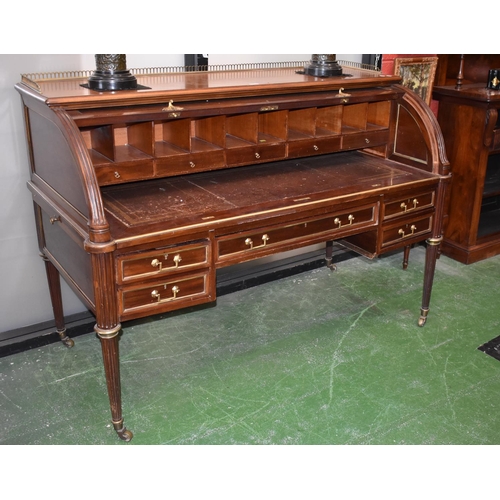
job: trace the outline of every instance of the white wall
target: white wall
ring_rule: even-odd
[[[53,55],[20,54],[10,55],[0,54],[0,281],[0,333],[53,319],[43,261],[39,257],[31,196],[25,184],[30,179],[20,95],[13,89],[23,73],[83,70],[95,70],[95,55]],[[228,64],[252,62],[299,61],[309,61],[310,55],[301,54],[278,55],[270,54],[251,54],[237,55],[209,54],[209,64]],[[127,54],[127,68],[180,66],[184,64],[183,54],[153,55]],[[65,315],[86,311],[85,307],[66,284],[62,281]],[[361,62],[361,55],[339,55],[337,59]]]

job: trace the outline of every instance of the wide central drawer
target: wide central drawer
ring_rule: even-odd
[[[307,219],[282,225],[271,226],[221,237],[217,238],[217,252],[216,261],[220,262],[226,259],[237,258],[244,260],[265,255],[298,247],[301,243],[310,244],[323,240],[339,238],[348,234],[352,234],[376,224],[377,220],[377,202],[367,205],[344,210],[315,218]]]

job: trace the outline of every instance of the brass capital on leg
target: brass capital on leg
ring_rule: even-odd
[[[443,241],[443,237],[441,235],[440,237],[432,238],[428,238],[426,241],[427,244],[432,246],[436,246],[438,245]]]
[[[121,324],[119,322],[116,326],[110,329],[104,329],[97,326],[97,323],[94,327],[94,329],[98,336],[102,339],[110,339],[116,337],[120,332],[121,328]]]

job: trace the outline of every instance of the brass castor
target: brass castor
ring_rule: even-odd
[[[62,329],[64,330],[58,330],[57,332],[61,341],[66,347],[70,348],[74,346],[74,342],[71,338],[66,335],[66,329]]]
[[[121,440],[128,442],[133,438],[133,433],[125,428],[123,425],[123,419],[118,422],[113,422],[113,425],[116,432]]]
[[[335,265],[332,261],[332,259],[325,259],[326,263],[326,266],[332,271],[336,271],[337,269],[336,263]]]
[[[421,327],[424,326],[426,322],[429,309],[421,309],[421,314],[417,325]]]

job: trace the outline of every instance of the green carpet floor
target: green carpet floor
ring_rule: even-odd
[[[340,263],[336,272],[323,268],[220,297],[215,306],[124,325],[120,344],[124,423],[135,434],[130,444],[119,440],[110,423],[110,416],[99,342],[93,333],[77,337],[72,350],[58,343],[0,358],[0,445],[102,444],[131,447],[140,445],[500,445],[500,362],[477,348],[500,334],[500,256],[467,266],[442,256],[438,261],[429,317],[423,329],[418,326],[425,249],[419,246],[412,250],[408,271],[401,270],[401,253],[372,261],[359,257]]]

